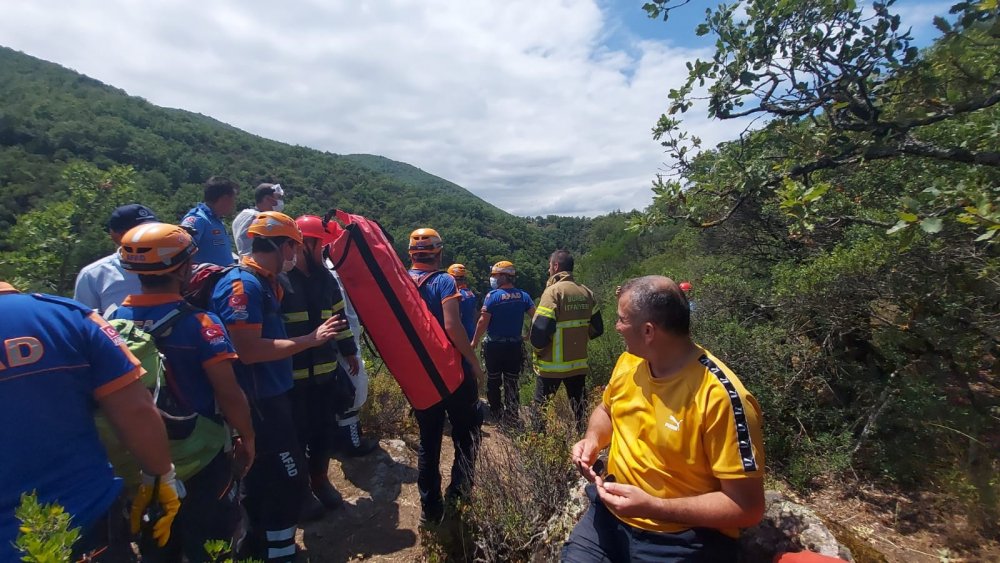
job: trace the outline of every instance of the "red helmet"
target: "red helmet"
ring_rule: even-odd
[[[679,288],[683,291],[686,292],[691,291],[692,287],[692,284],[686,281],[684,281],[679,284]]]
[[[295,219],[295,222],[301,231],[303,237],[320,239],[321,246],[325,246],[333,242],[336,238],[331,232],[331,230],[324,226],[322,218],[314,215],[304,215]]]

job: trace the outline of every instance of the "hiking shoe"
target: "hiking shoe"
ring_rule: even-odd
[[[309,494],[304,501],[300,510],[299,521],[302,522],[313,522],[321,520],[325,516],[326,508],[314,494]]]
[[[361,457],[370,453],[379,447],[379,441],[362,436],[359,423],[355,423],[350,425],[340,427],[341,436],[339,452],[342,455],[349,457]]]
[[[320,482],[314,481],[311,486],[313,498],[317,499],[326,510],[334,510],[341,507],[344,501],[342,496],[330,482],[324,478]]]
[[[424,528],[431,526],[437,526],[442,522],[445,512],[443,503],[437,502],[422,507],[419,525]]]

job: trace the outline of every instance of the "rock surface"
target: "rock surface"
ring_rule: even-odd
[[[841,545],[833,534],[816,514],[805,506],[792,502],[779,493],[772,491],[766,491],[767,508],[763,519],[759,525],[744,531],[740,540],[744,563],[771,563],[775,554],[783,551],[792,552],[807,550],[831,557],[838,557],[847,561],[854,561],[849,549]]]

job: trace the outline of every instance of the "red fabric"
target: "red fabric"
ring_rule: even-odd
[[[442,327],[428,309],[398,256],[379,225],[363,217],[337,210],[337,219],[345,225],[343,230],[329,229],[337,234],[330,247],[329,255],[356,311],[390,372],[399,384],[414,409],[422,410],[435,405],[459,386],[463,378],[460,354],[451,343]],[[385,277],[394,294],[401,303],[405,316],[415,329],[414,334],[418,341],[413,344],[404,329],[405,319],[398,319],[357,247],[358,240],[351,241],[351,237],[363,239],[371,249],[379,270]],[[439,374],[448,392],[444,396],[432,382],[431,369]],[[429,370],[420,359],[419,350],[425,350],[433,364]]]
[[[773,563],[826,563],[843,562],[843,559],[823,555],[809,551],[803,551],[801,552],[791,553],[787,552],[778,554],[773,558]]]

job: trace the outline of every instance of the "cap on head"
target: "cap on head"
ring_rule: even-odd
[[[119,256],[123,269],[139,274],[157,275],[168,273],[179,268],[198,249],[190,234],[184,229],[176,225],[154,222],[148,222],[129,229],[122,238]]]
[[[449,274],[456,278],[464,278],[467,276],[467,272],[466,267],[462,264],[457,263],[452,265],[446,270]]]
[[[256,217],[247,230],[249,238],[260,237],[264,238],[285,237],[291,238],[300,244],[303,242],[303,234],[293,219],[282,213],[274,211],[259,212]]]
[[[429,254],[439,254],[443,248],[443,243],[441,238],[436,230],[429,228],[419,228],[412,232],[409,239],[409,255],[426,253]]]
[[[493,265],[491,269],[491,275],[500,275],[502,274],[512,276],[516,276],[516,271],[513,263],[509,261],[500,261]]]
[[[678,284],[679,289],[680,289],[685,292],[689,292],[692,288],[692,284],[686,281],[683,281]]]
[[[107,224],[107,230],[119,233],[123,233],[142,223],[152,222],[156,222],[157,219],[152,211],[147,207],[140,204],[129,204],[118,207],[112,212]]]

